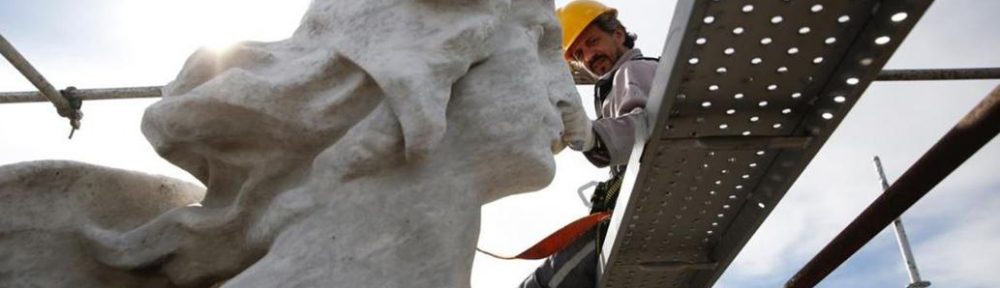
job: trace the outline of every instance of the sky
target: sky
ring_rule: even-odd
[[[881,192],[870,158],[881,155],[889,180],[898,177],[1000,81],[874,82],[720,280],[715,287],[779,287],[857,215]],[[220,47],[237,40],[273,41],[288,37],[295,28],[309,1],[213,0],[76,0],[0,0],[0,31],[57,87],[95,88],[163,85],[174,78],[188,55],[201,46]],[[1000,140],[994,139],[903,216],[921,274],[936,287],[994,287],[1000,278],[993,267],[1000,267],[1000,218],[991,213],[1000,209],[1000,178],[994,176],[1000,162]],[[85,101],[83,127],[68,141],[69,125],[48,103],[0,105],[0,165],[43,159],[68,159],[174,177],[195,182],[192,176],[158,157],[138,129],[143,110],[156,99]],[[557,155],[557,174],[552,184],[540,191],[507,197],[484,206],[479,247],[500,254],[516,254],[554,230],[588,212],[576,192],[580,185],[605,178],[607,171],[591,167],[580,154],[567,152]],[[1000,33],[995,28],[995,12],[1000,10],[1000,1],[940,0],[933,5],[886,66],[891,69],[920,68],[1000,67]],[[819,287],[902,287],[908,282],[892,232],[885,231],[826,279]],[[639,36],[637,46],[649,56],[660,56],[675,1],[608,1],[604,3],[617,8],[624,24]],[[498,260],[477,253],[471,284],[473,288],[515,287],[540,262]],[[0,60],[0,91],[28,91],[34,88],[6,62]],[[580,86],[583,103],[590,103],[591,87]]]

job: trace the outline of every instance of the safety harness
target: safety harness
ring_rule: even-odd
[[[590,213],[594,213],[613,210],[626,170],[626,165],[619,165],[610,167],[610,176],[608,180],[602,182],[597,185],[591,199],[592,208]],[[613,83],[614,77],[606,77],[597,80],[594,86],[594,111],[602,111],[603,105],[607,98],[613,88]],[[629,61],[643,60],[659,62],[659,58],[636,56]],[[605,147],[595,147],[595,149],[607,149]],[[598,141],[598,146],[604,145]],[[598,119],[605,118],[599,115]],[[605,235],[601,233],[598,235]]]

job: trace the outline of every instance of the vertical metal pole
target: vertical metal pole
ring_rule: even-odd
[[[893,226],[900,250],[908,272],[910,282],[907,286],[907,288],[920,288],[929,287],[931,283],[930,282],[921,280],[921,278],[910,247],[908,239],[901,218],[896,218],[893,222]],[[888,189],[890,186],[887,180],[879,157],[875,156],[873,159],[875,166],[880,178],[883,191]]]

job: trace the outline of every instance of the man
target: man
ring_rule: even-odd
[[[611,179],[598,185],[592,198],[592,213],[612,211],[635,139],[636,130],[645,130],[645,114],[643,110],[646,104],[657,60],[643,57],[640,50],[633,47],[637,36],[629,32],[617,19],[617,11],[594,0],[574,0],[555,12],[562,25],[564,57],[570,64],[583,68],[598,79],[595,85],[594,102],[598,119],[589,123],[591,127],[584,143],[575,143],[571,147],[582,152],[593,165],[600,167],[611,166]],[[605,225],[600,225],[586,232],[563,250],[551,256],[531,275],[520,286],[525,288],[546,287],[553,288],[570,287],[577,288],[596,287],[598,256],[606,231]]]

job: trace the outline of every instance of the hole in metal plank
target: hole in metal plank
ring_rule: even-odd
[[[901,22],[905,20],[908,16],[909,15],[905,12],[898,12],[891,16],[891,21],[896,22]]]
[[[888,36],[881,36],[877,38],[876,38],[874,42],[878,45],[884,45],[890,42],[891,38]]]

